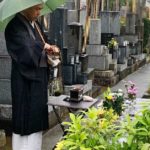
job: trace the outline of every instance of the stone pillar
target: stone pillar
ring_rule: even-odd
[[[67,43],[68,39],[68,28],[67,24],[68,14],[68,9],[64,8],[60,8],[62,7],[58,8],[51,14],[50,19],[50,26],[49,35],[49,39],[52,44],[55,44],[59,46],[61,50],[62,49],[68,47]]]
[[[90,24],[91,22],[90,26],[89,39],[89,44],[101,44],[101,20],[99,19],[91,19]]]
[[[66,0],[65,6],[70,10],[74,10],[75,8],[75,0]]]
[[[78,22],[78,11],[76,10],[68,10],[68,14],[67,17],[68,15],[67,24],[71,24],[73,22]]]
[[[115,35],[120,35],[120,12],[118,11],[103,11],[105,12],[101,12],[101,32],[104,33],[113,33]]]
[[[68,46],[68,55],[75,55],[76,53],[80,53],[81,51],[82,43],[83,27],[81,24],[76,22],[75,24],[75,22],[67,26],[69,27],[68,32],[68,36],[69,38],[67,42]]]
[[[128,13],[127,15],[126,24],[126,33],[129,34],[136,34],[136,27],[135,29],[136,22],[136,15],[132,13]]]

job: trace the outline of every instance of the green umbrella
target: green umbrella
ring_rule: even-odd
[[[23,10],[33,6],[39,4],[43,2],[44,3],[44,7],[41,13],[41,15],[43,15],[52,11],[56,9],[56,8],[64,3],[64,0],[2,0],[4,1],[0,2],[0,30],[3,31],[8,23],[14,16],[17,13]]]

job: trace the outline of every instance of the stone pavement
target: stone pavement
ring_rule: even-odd
[[[129,80],[135,83],[138,88],[138,92],[137,97],[142,97],[145,92],[150,84],[150,64],[145,64],[144,66],[140,68],[135,72],[129,75],[125,78],[123,80],[129,81]],[[42,150],[52,150],[52,149],[62,136],[63,135],[62,128],[61,130],[60,125],[56,125],[55,127],[51,129],[43,135],[43,146]],[[118,89],[123,89],[121,90],[125,91],[125,89],[123,81],[120,81],[119,83],[112,87],[112,92],[114,89],[114,91]]]

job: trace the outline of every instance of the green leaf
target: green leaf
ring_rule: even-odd
[[[143,145],[141,149],[142,150],[150,150],[150,143],[147,143]]]
[[[134,137],[135,136],[131,135],[127,138],[127,142],[130,147],[133,141]]]

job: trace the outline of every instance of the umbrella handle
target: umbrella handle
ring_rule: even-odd
[[[36,28],[44,44],[46,43],[44,39],[40,29],[37,23],[35,21],[34,23]]]

